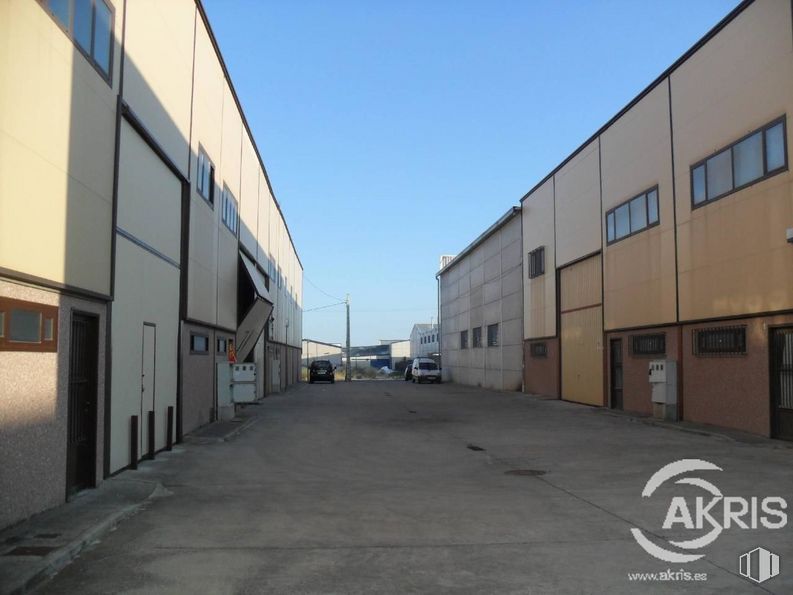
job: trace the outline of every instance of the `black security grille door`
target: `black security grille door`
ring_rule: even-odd
[[[622,339],[612,339],[610,343],[611,353],[610,352],[611,370],[611,407],[614,409],[623,410],[623,376]]]
[[[774,437],[787,440],[793,440],[793,328],[775,329],[772,336],[772,348],[771,352],[772,364],[772,427]]]
[[[95,485],[97,409],[97,357],[98,349],[97,320],[92,317],[74,314],[71,327],[68,426],[67,469],[67,495]]]

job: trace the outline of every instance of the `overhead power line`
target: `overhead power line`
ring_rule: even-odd
[[[303,278],[308,281],[310,285],[311,285],[320,292],[326,296],[339,302],[344,303],[345,301],[344,299],[330,294],[322,289],[317,285],[309,278],[304,273]]]

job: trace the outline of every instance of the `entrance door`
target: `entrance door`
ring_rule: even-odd
[[[140,442],[139,453],[144,454],[148,452],[148,415],[150,411],[154,411],[155,403],[155,382],[156,326],[151,323],[144,323],[143,330],[142,364],[141,373],[141,405],[139,426],[140,430]]]
[[[97,391],[98,325],[97,318],[74,313],[72,317],[71,326],[70,355],[70,368],[68,390],[67,480],[67,495],[71,495],[79,490],[94,486],[96,481],[95,473],[96,467]]]
[[[623,410],[623,378],[622,339],[612,339],[610,343],[610,364],[611,407],[614,409]]]
[[[771,389],[772,407],[772,437],[788,440],[793,440],[793,328],[773,329],[771,345],[771,379],[772,385]]]

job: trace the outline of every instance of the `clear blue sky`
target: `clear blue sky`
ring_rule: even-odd
[[[352,344],[372,344],[383,338],[407,338],[414,322],[428,322],[436,313],[436,274],[440,255],[459,252],[737,5],[737,0],[602,1],[504,0],[491,2],[459,0],[303,0],[274,2],[259,0],[203,0],[305,269],[304,308],[309,310],[335,301],[320,291],[343,298],[349,292],[352,300]],[[335,307],[304,314],[304,337],[333,342],[344,341],[344,308]]]

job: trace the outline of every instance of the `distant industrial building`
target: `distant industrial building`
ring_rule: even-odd
[[[410,354],[412,358],[419,357],[438,357],[440,352],[439,347],[438,324],[431,324],[418,323],[413,326],[410,337]]]
[[[440,289],[441,348],[442,374],[444,381],[448,381],[500,390],[522,390],[522,252],[520,207],[513,207],[444,267],[438,274]]]
[[[303,339],[302,344],[302,359],[301,361],[303,369],[307,369],[313,361],[320,360],[326,360],[338,368],[342,366],[342,347],[340,344],[328,343],[315,340]]]

